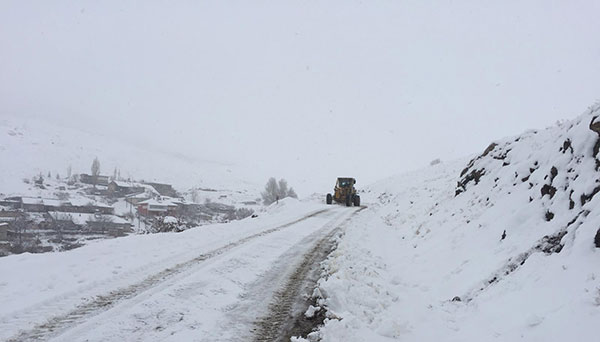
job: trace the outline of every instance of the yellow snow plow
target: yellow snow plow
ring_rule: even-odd
[[[353,178],[338,178],[336,184],[334,188],[334,195],[328,193],[326,197],[326,204],[332,204],[334,200],[335,202],[344,204],[347,206],[360,206],[360,197],[357,192],[354,186],[356,184],[356,180]]]

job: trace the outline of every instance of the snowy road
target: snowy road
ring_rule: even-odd
[[[27,284],[25,288],[37,285],[28,283],[38,281],[52,283],[52,279],[63,276],[68,279],[39,293],[29,294],[35,297],[28,306],[20,308],[17,301],[14,308],[3,307],[0,317],[0,338],[10,341],[36,340],[69,341],[112,341],[116,340],[143,341],[153,340],[222,341],[274,340],[287,329],[285,319],[291,310],[301,310],[295,303],[307,286],[306,277],[312,276],[320,254],[325,251],[331,236],[342,227],[357,209],[291,202],[284,203],[263,218],[201,228],[181,234],[164,234],[160,241],[154,237],[137,236],[113,244],[101,243],[70,252],[56,254],[58,260],[48,261],[57,267],[43,270],[37,256],[6,258],[0,261],[0,268],[23,267],[21,278],[2,282],[2,301],[9,303],[9,296],[26,296],[18,284]],[[69,264],[69,270],[97,268],[99,275],[90,285],[76,286],[77,282],[69,280],[69,274],[61,274],[60,265]],[[113,269],[119,269],[123,272],[117,276],[107,270],[107,259]],[[112,246],[112,255],[102,257],[98,252]],[[154,260],[143,258],[151,250],[159,254]],[[277,318],[273,325],[268,324],[272,317]],[[138,249],[132,252],[132,240]],[[41,273],[32,277],[33,272]]]

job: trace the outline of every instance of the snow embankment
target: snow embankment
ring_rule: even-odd
[[[326,277],[320,281],[319,288],[330,318],[318,334],[324,341],[383,341],[397,339],[418,341],[525,340],[545,341],[592,340],[596,337],[600,318],[600,252],[594,245],[594,237],[600,226],[600,146],[599,134],[595,131],[600,111],[600,105],[596,105],[578,118],[541,131],[530,131],[518,137],[497,141],[471,161],[437,165],[418,172],[386,180],[371,186],[363,197],[370,207],[348,228],[337,249],[324,264]]]

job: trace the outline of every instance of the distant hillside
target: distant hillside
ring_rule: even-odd
[[[119,169],[122,177],[140,180],[163,182],[173,184],[180,192],[193,187],[236,190],[246,189],[258,194],[261,187],[245,181],[239,172],[240,167],[197,160],[180,155],[170,154],[117,140],[100,132],[90,133],[41,121],[9,117],[0,119],[0,159],[2,163],[0,170],[0,194],[7,195],[27,191],[28,187],[22,182],[22,178],[29,178],[40,173],[46,176],[50,171],[53,177],[58,173],[64,177],[70,165],[73,173],[89,173],[93,157],[98,157],[101,164],[101,174],[112,175],[115,168]]]

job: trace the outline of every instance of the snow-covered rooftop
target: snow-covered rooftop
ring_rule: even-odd
[[[153,206],[162,206],[166,207],[171,206],[176,206],[179,204],[184,203],[179,200],[171,199],[173,200],[158,200],[153,198],[137,203],[140,204],[147,204]]]
[[[34,204],[44,204],[43,199],[39,198],[35,198],[23,197],[22,199],[22,203],[25,204],[33,205]]]
[[[129,222],[124,219],[114,215],[103,215],[83,213],[69,212],[47,212],[51,217],[56,220],[67,221],[71,221],[78,225],[84,225],[90,222],[96,222],[100,221],[109,222],[120,224],[128,224]]]
[[[134,188],[132,187],[139,188],[147,188],[145,189],[152,188],[154,191],[154,188],[149,185],[136,182],[133,182],[116,180],[111,182],[115,183],[117,186],[127,188]]]

